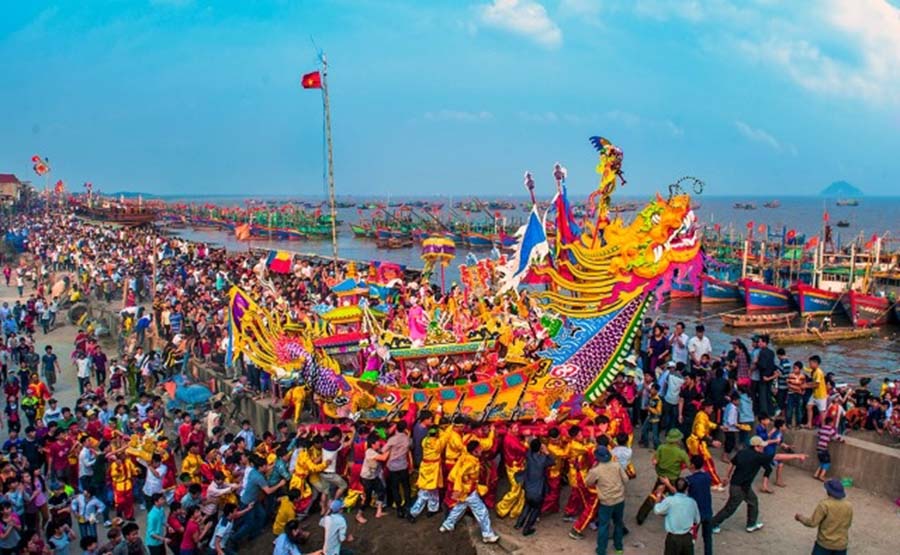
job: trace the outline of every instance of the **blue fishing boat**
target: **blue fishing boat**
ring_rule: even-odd
[[[744,298],[743,292],[737,283],[716,278],[704,273],[701,277],[702,284],[701,295],[701,303],[714,303],[737,302],[742,302]]]
[[[823,290],[802,282],[798,282],[790,288],[791,295],[799,308],[802,316],[815,315],[831,314],[840,304],[841,293]]]
[[[747,278],[743,278],[737,282],[744,294],[744,298],[747,311],[785,311],[790,309],[792,305],[792,298],[789,290],[784,288],[771,285]]]

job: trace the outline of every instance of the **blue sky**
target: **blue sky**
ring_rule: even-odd
[[[0,138],[0,171],[32,178],[29,159],[35,152],[50,158],[54,176],[75,189],[88,180],[105,191],[131,190],[161,193],[322,194],[322,97],[299,87],[299,75],[316,68],[316,52],[310,37],[329,55],[336,173],[339,194],[442,194],[523,195],[522,172],[533,171],[540,194],[551,195],[551,166],[558,160],[568,167],[571,191],[585,195],[596,186],[595,155],[586,138],[599,133],[623,148],[628,194],[647,194],[686,174],[703,178],[710,194],[803,194],[816,192],[834,180],[846,179],[870,194],[896,194],[900,168],[900,9],[894,0],[828,0],[793,2],[770,0],[559,0],[254,2],[186,0],[54,2],[5,2],[0,19],[0,67],[5,78],[0,94],[4,125]]]

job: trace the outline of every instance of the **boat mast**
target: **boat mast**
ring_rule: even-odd
[[[329,101],[327,81],[327,61],[324,52],[320,55],[322,66],[322,80],[323,102],[327,155],[327,171],[331,219],[332,251],[335,268],[335,272],[337,271],[338,259],[338,251],[336,233],[337,217],[336,213],[335,190],[333,168],[333,159]]]

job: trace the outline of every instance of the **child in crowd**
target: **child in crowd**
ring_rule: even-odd
[[[829,450],[829,444],[833,441],[844,441],[835,428],[833,418],[829,416],[825,418],[823,426],[818,430],[817,447],[817,453],[819,465],[813,477],[824,482],[828,471],[830,469],[831,461]]]

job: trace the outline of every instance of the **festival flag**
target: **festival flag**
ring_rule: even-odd
[[[284,251],[276,251],[274,250],[269,252],[266,262],[266,266],[272,271],[276,273],[286,274],[291,272],[293,259],[293,255],[291,253]]]
[[[64,184],[62,180],[58,180],[55,186],[54,190],[56,194],[61,194],[63,193],[65,189]]]
[[[717,224],[714,224],[714,229],[717,233],[721,231],[721,226],[719,223],[715,223]]]
[[[747,229],[752,231],[752,230],[754,227],[754,223],[751,219],[751,221],[748,221],[746,225]]]
[[[826,209],[823,213],[823,222],[827,223],[828,222],[830,221],[830,216],[827,210]]]
[[[791,229],[787,231],[786,235],[786,239],[787,241],[791,241],[796,238],[796,230],[792,229]]]
[[[238,241],[244,241],[250,239],[251,232],[249,223],[244,223],[235,227],[235,236]]]
[[[760,224],[758,227],[758,232],[761,234],[766,234],[767,232],[767,228],[766,224]]]
[[[308,73],[302,76],[301,82],[303,89],[322,89],[322,84],[321,75],[319,71],[313,71],[315,72]]]
[[[869,250],[873,249],[876,244],[878,240],[878,238],[877,234],[873,234],[871,238],[865,245],[865,249]]]
[[[539,217],[536,205],[534,205],[527,223],[518,230],[515,235],[520,239],[514,249],[514,253],[507,263],[499,270],[502,276],[498,295],[517,286],[526,275],[530,265],[535,259],[549,255],[549,247],[544,224]]]
[[[819,242],[819,238],[816,234],[816,236],[811,237],[806,243],[803,248],[804,251],[810,250],[815,248],[818,246]]]

